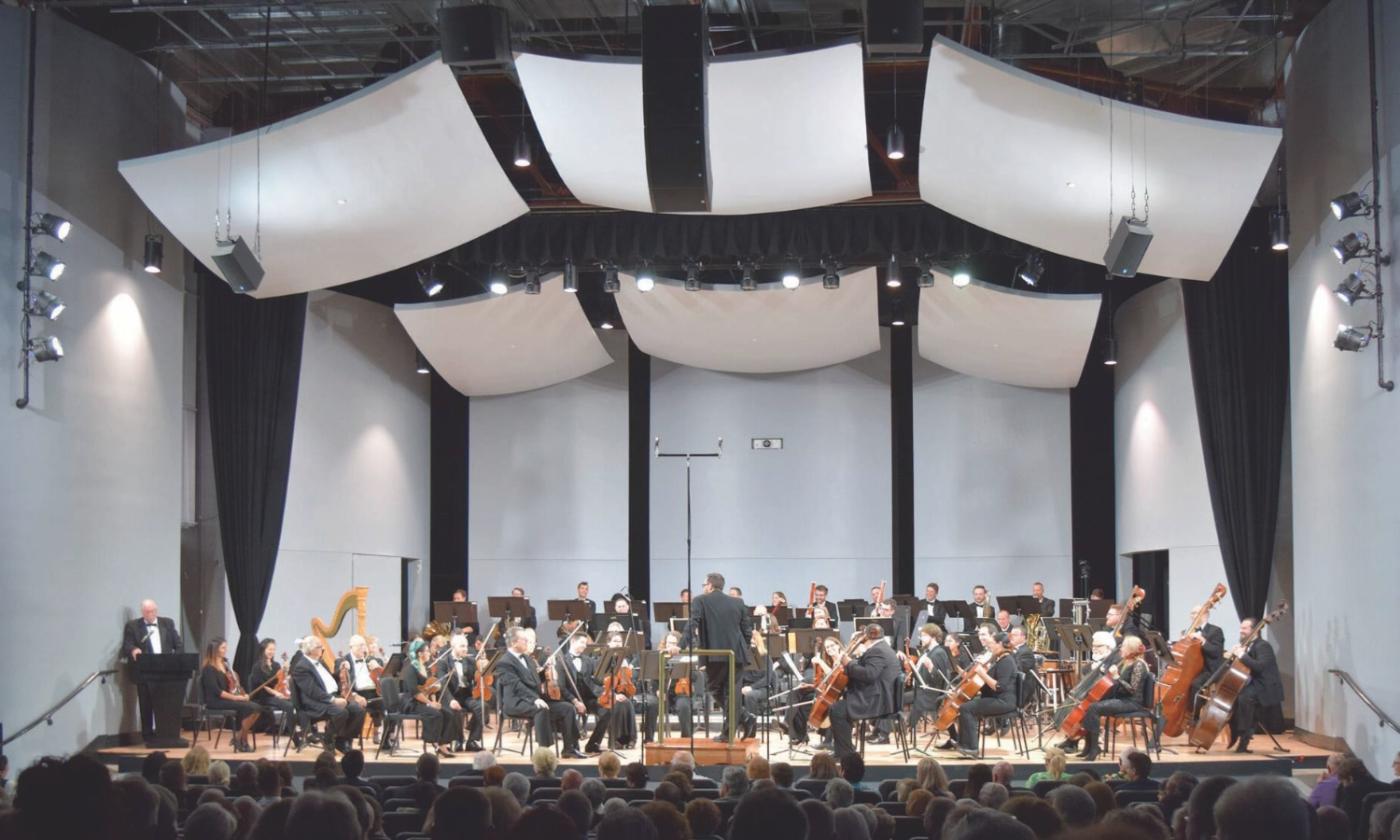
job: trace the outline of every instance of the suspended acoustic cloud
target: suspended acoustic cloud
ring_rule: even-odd
[[[522,287],[502,295],[489,293],[466,299],[397,305],[394,312],[431,368],[462,394],[477,397],[516,393],[546,387],[584,375],[612,363],[574,294],[564,292],[562,274],[554,273],[540,280],[540,294],[526,294]]]
[[[880,346],[876,273],[872,267],[846,273],[837,289],[824,288],[820,274],[806,279],[796,288],[786,288],[779,282],[758,286],[748,293],[732,286],[708,289],[702,293],[686,292],[683,281],[658,279],[650,292],[640,292],[632,282],[623,282],[616,301],[633,342],[647,354],[686,366],[735,373],[773,373],[805,370],[844,362],[877,351]]]
[[[1093,337],[1101,303],[1101,295],[1054,295],[1014,290],[972,279],[965,286],[955,287],[948,276],[937,272],[934,286],[921,290],[919,307],[918,350],[922,358],[961,373],[1011,385],[1041,388],[1069,388],[1078,384]]]
[[[976,225],[1038,248],[1102,265],[1111,227],[1132,211],[1135,188],[1137,216],[1143,217],[1149,191],[1152,241],[1138,269],[1145,273],[1208,281],[1228,251],[1270,167],[1282,133],[1277,129],[1190,118],[1117,102],[1038,77],[965,48],[940,36],[931,45],[925,93],[919,174],[922,199]]]
[[[253,296],[271,297],[333,286],[386,272],[424,259],[486,233],[528,211],[490,149],[450,69],[433,56],[400,73],[328,105],[255,131],[190,148],[119,163],[119,171],[164,226],[200,261],[217,273],[212,257],[216,247],[215,212],[229,211],[232,225],[220,234],[242,236],[250,245],[261,236],[259,259],[265,273]]]

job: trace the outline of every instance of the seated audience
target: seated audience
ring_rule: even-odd
[[[1124,756],[1122,764],[1126,781],[1119,785],[1118,790],[1138,790],[1157,791],[1160,787],[1160,783],[1150,778],[1152,760],[1146,753],[1139,751],[1131,751]]]
[[[1219,840],[1308,840],[1310,833],[1310,813],[1306,802],[1289,780],[1271,776],[1259,776],[1244,780],[1223,791],[1214,806],[1215,837]]]
[[[813,755],[809,762],[809,770],[807,778],[817,780],[827,780],[838,777],[837,766],[833,754],[825,751],[819,751]]]
[[[1339,753],[1333,753],[1328,756],[1325,769],[1308,798],[1309,804],[1316,808],[1337,804],[1337,795],[1340,782],[1337,774],[1341,761],[1346,757]]]
[[[769,789],[751,793],[743,797],[735,808],[728,834],[728,840],[805,840],[808,836],[808,827],[805,813],[790,796],[776,789]]]
[[[215,760],[210,762],[207,774],[208,784],[223,787],[229,787],[231,779],[231,769],[228,763],[222,760]]]
[[[1097,806],[1094,799],[1084,788],[1071,784],[1058,786],[1047,794],[1046,799],[1065,822],[1068,829],[1087,828],[1098,819]]]
[[[822,798],[831,808],[836,809],[848,807],[854,804],[855,795],[853,787],[850,782],[840,778],[835,778],[828,781],[824,790]]]
[[[694,840],[703,840],[718,837],[723,817],[719,808],[711,799],[700,797],[689,801],[685,808],[684,814]]]
[[[530,790],[530,782],[524,775],[517,772],[510,772],[503,778],[502,786],[511,793],[522,807],[526,805]]]
[[[999,809],[1010,797],[1008,788],[1003,784],[996,782],[990,782],[982,786],[978,794],[977,801],[986,808]]]
[[[629,789],[643,789],[647,786],[648,780],[648,772],[646,766],[638,762],[630,762],[625,769],[625,774],[626,784]]]
[[[1170,825],[1177,810],[1185,804],[1198,782],[1197,776],[1183,771],[1179,771],[1172,774],[1163,784],[1159,792],[1158,804],[1162,811],[1165,821]]]
[[[980,762],[969,766],[967,777],[962,794],[963,798],[971,799],[977,801],[980,790],[982,786],[992,781],[991,766]]]
[[[1048,840],[1059,835],[1065,831],[1065,823],[1059,814],[1047,801],[1031,796],[1013,796],[1000,807],[1001,811],[1011,816],[1019,822],[1031,829],[1038,840]]]
[[[207,778],[211,758],[209,752],[203,745],[194,744],[180,761],[187,779],[192,776]]]
[[[1060,781],[1065,780],[1065,770],[1067,759],[1065,752],[1057,747],[1047,746],[1044,751],[1044,758],[1045,770],[1032,773],[1026,783],[1027,787],[1032,788],[1038,783],[1044,781]]]
[[[491,806],[484,790],[466,786],[456,786],[441,794],[434,802],[431,811],[425,821],[424,830],[432,840],[453,840],[466,837],[486,838],[491,830]]]
[[[531,759],[536,778],[554,778],[558,763],[558,758],[550,747],[539,747],[534,750]]]
[[[728,799],[736,800],[742,797],[749,790],[749,781],[745,769],[739,766],[727,766],[722,773],[719,799],[724,800]]]
[[[1350,824],[1345,812],[1336,806],[1324,805],[1316,809],[1312,835],[1313,840],[1351,840]]]
[[[1014,777],[1014,768],[1009,761],[999,761],[993,767],[992,771],[993,781],[1002,785],[1007,788],[1011,788]]]
[[[601,779],[618,779],[622,767],[620,759],[616,753],[612,751],[606,751],[599,756],[597,762],[598,774]]]
[[[1188,799],[1186,807],[1186,832],[1184,840],[1211,840],[1215,835],[1214,806],[1225,790],[1236,783],[1234,779],[1224,776],[1207,778],[1197,785]]]

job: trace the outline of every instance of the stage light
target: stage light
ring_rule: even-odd
[[[1358,271],[1350,274],[1346,277],[1335,287],[1334,292],[1337,298],[1348,305],[1353,305],[1357,300],[1368,299],[1373,299],[1375,295],[1374,291],[1367,282],[1368,274]]]
[[[29,275],[45,277],[50,280],[59,280],[66,268],[65,263],[57,258],[45,252],[41,251],[36,253],[28,270]]]
[[[960,288],[968,286],[972,279],[970,274],[966,268],[958,268],[953,275],[952,280],[953,285]]]
[[[1019,267],[1017,273],[1018,278],[1031,287],[1036,287],[1044,272],[1043,260],[1039,252],[1031,251]]]
[[[753,272],[753,266],[744,266],[741,277],[741,290],[746,291],[754,291],[756,288],[756,283]]]
[[[904,133],[896,121],[890,125],[887,131],[886,142],[886,149],[887,157],[892,160],[902,160],[905,156],[905,146]]]
[[[1110,336],[1106,341],[1105,354],[1103,364],[1107,366],[1116,366],[1118,362],[1116,356],[1116,339]]]
[[[31,234],[50,236],[61,241],[65,240],[71,232],[72,226],[71,222],[64,218],[50,213],[40,213],[35,215],[30,228]]]
[[[1290,228],[1290,221],[1287,209],[1278,206],[1271,214],[1270,219],[1271,249],[1275,251],[1285,251],[1289,250]]]
[[[509,283],[504,273],[498,273],[493,274],[488,283],[488,288],[491,293],[499,296],[507,294],[509,290]]]
[[[1365,233],[1351,232],[1332,245],[1332,251],[1339,261],[1344,264],[1354,258],[1361,257],[1369,257],[1371,253],[1369,237]]]
[[[417,373],[425,375],[430,373],[431,369],[425,356],[420,351],[416,351],[416,364],[415,369]]]
[[[1350,352],[1358,352],[1368,346],[1375,337],[1375,329],[1373,324],[1369,324],[1362,327],[1357,327],[1341,324],[1338,328],[1334,342],[1334,347],[1339,350]]]
[[[901,327],[905,325],[905,321],[897,319],[891,322],[891,326],[896,327]]]
[[[786,265],[783,270],[783,274],[781,280],[783,287],[793,291],[799,287],[801,279],[801,271],[799,263],[794,262]]]
[[[917,283],[920,288],[932,288],[935,284],[935,277],[931,267],[926,264],[921,264]]]
[[[600,328],[604,330],[610,330],[614,329],[613,324],[609,321],[606,320],[600,323]]]
[[[885,285],[890,288],[897,288],[901,286],[902,282],[900,274],[900,265],[897,256],[892,254],[889,259],[887,266],[887,271]]]
[[[443,289],[444,285],[431,269],[420,269],[417,274],[417,279],[424,292],[427,297],[433,297],[440,293]]]
[[[51,320],[56,320],[66,307],[63,301],[49,291],[41,291],[34,295],[26,309],[30,315]]]
[[[519,168],[528,168],[531,164],[532,152],[529,138],[526,132],[522,129],[515,143],[513,161],[515,166]]]
[[[1373,210],[1370,200],[1365,196],[1356,192],[1349,192],[1333,199],[1330,203],[1331,212],[1338,221],[1355,216],[1370,216]]]
[[[539,295],[541,287],[538,269],[532,267],[527,269],[524,284],[524,293],[528,295]]]
[[[563,279],[563,291],[567,293],[578,293],[578,279],[577,268],[571,259],[566,259],[564,266]]]
[[[153,274],[161,274],[163,258],[163,237],[156,235],[146,235],[144,245],[143,268],[146,273]]]
[[[56,336],[50,336],[39,339],[33,339],[29,342],[28,350],[36,362],[42,362],[57,361],[64,356],[62,344]]]
[[[635,279],[635,283],[637,290],[644,293],[652,291],[655,286],[655,279],[654,274],[648,267],[643,266],[639,271]]]
[[[684,287],[686,291],[691,292],[699,291],[701,286],[700,282],[698,266],[692,263],[686,266],[686,277]]]
[[[616,267],[610,266],[606,268],[603,286],[604,292],[610,294],[617,294],[620,290],[620,283]]]

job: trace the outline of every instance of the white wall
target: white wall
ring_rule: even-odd
[[[1309,24],[1295,50],[1287,90],[1289,116],[1285,129],[1290,209],[1293,221],[1290,282],[1294,575],[1299,596],[1293,617],[1297,630],[1297,719],[1301,728],[1344,739],[1382,779],[1400,744],[1400,735],[1378,728],[1375,716],[1325,672],[1331,667],[1349,671],[1378,704],[1392,716],[1400,715],[1400,672],[1384,643],[1394,635],[1395,593],[1400,590],[1396,559],[1400,552],[1400,450],[1393,441],[1400,424],[1400,393],[1385,393],[1376,387],[1376,348],[1357,354],[1339,352],[1331,346],[1338,323],[1365,324],[1375,308],[1364,302],[1351,309],[1342,306],[1329,291],[1353,266],[1342,268],[1328,252],[1328,245],[1349,230],[1370,230],[1370,220],[1335,221],[1326,211],[1329,198],[1360,187],[1371,179],[1366,69],[1365,4],[1356,0],[1336,0]],[[1377,3],[1381,87],[1383,247],[1393,253],[1400,228],[1395,209],[1400,204],[1395,151],[1400,142],[1400,67],[1393,46],[1400,37],[1400,17],[1394,4]],[[1400,275],[1392,264],[1382,272],[1387,288],[1387,318],[1393,325],[1400,313],[1394,302]],[[1394,339],[1386,347],[1386,371],[1392,375],[1399,360]]]
[[[284,651],[292,639],[308,634],[312,616],[328,620],[339,596],[353,586],[369,585],[367,630],[387,642],[399,640],[401,558],[412,558],[410,625],[417,628],[427,610],[429,431],[428,378],[414,373],[414,347],[388,307],[333,292],[313,292],[309,299],[283,528],[272,588],[258,635],[275,637]],[[235,639],[237,630],[231,604],[226,607],[226,632]],[[343,641],[354,631],[348,620],[337,638]]]
[[[18,411],[12,402],[20,393],[17,268],[23,261],[26,11],[0,7],[0,263],[8,267],[0,287],[0,380],[6,385],[0,421],[0,632],[8,640],[5,678],[0,681],[0,713],[9,735],[57,701],[92,671],[114,667],[123,622],[135,615],[141,598],[151,596],[178,622],[182,465],[183,253],[167,237],[164,275],[152,278],[140,269],[147,216],[115,171],[118,159],[155,152],[154,122],[159,114],[166,145],[179,145],[183,130],[183,99],[165,87],[158,104],[153,71],[113,45],[41,13],[35,210],[50,210],[73,220],[74,228],[66,243],[42,237],[35,244],[67,261],[68,270],[58,283],[44,283],[69,304],[61,319],[38,326],[36,333],[59,335],[67,354],[63,360],[34,367],[32,407]],[[124,720],[121,688],[111,683],[92,687],[53,719],[6,749],[18,769],[40,754],[72,752],[101,735],[135,727],[134,692]]]
[[[1190,608],[1208,596],[1216,583],[1226,583],[1208,488],[1190,368],[1180,281],[1170,279],[1132,297],[1119,307],[1115,320],[1119,363],[1115,372],[1115,453],[1118,554],[1165,549],[1169,550],[1169,627],[1176,632],[1188,624]],[[1229,596],[1214,611],[1211,621],[1224,629],[1228,639],[1237,631],[1239,618]],[[1120,562],[1120,595],[1131,587],[1131,562]]]

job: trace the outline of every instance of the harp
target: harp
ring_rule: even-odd
[[[339,600],[329,622],[323,622],[314,616],[311,620],[311,632],[322,644],[321,661],[334,674],[335,658],[327,637],[337,635],[346,617],[353,609],[356,613],[356,634],[366,635],[367,613],[367,599],[368,587],[357,586],[344,593]]]

